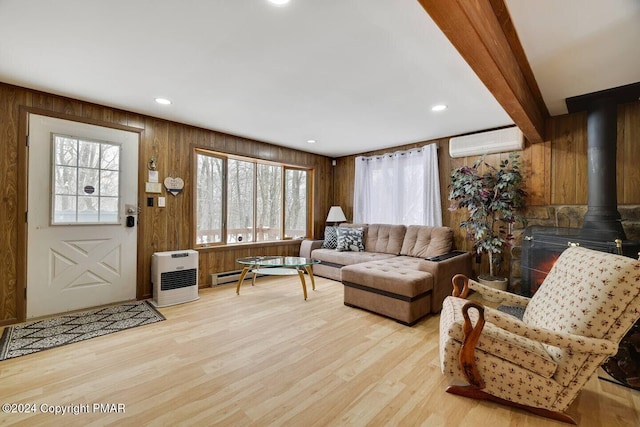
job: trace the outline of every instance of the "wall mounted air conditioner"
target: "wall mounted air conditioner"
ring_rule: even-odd
[[[160,307],[168,306],[193,301],[198,299],[198,252],[193,250],[157,252],[152,255],[151,270],[151,277],[153,285],[153,298],[152,302],[155,306]]]
[[[508,128],[451,138],[449,142],[449,151],[450,157],[455,158],[479,155],[520,150],[524,149],[524,138],[521,131],[517,126]]]

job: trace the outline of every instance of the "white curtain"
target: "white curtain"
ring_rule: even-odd
[[[373,223],[442,226],[442,219],[438,165],[436,144],[430,144],[420,148],[368,157],[358,156],[355,161],[354,214],[354,223]]]

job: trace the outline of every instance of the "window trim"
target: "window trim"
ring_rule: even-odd
[[[313,224],[314,168],[298,165],[217,151],[209,147],[192,145],[192,156],[191,169],[193,198],[192,199],[191,242],[194,249],[205,249],[231,247],[266,246],[308,238],[313,235]],[[197,189],[197,172],[198,158],[200,154],[223,159],[224,182],[222,188],[222,197],[223,201],[222,212],[222,235],[225,241],[202,244],[197,243],[198,206]],[[256,165],[254,172],[254,181],[253,238],[251,242],[227,243],[227,205],[228,159],[250,162]],[[281,181],[283,196],[281,200],[281,232],[279,240],[256,241],[257,207],[256,201],[258,188],[257,183],[257,164],[263,164],[282,167]],[[289,237],[285,237],[285,210],[286,204],[284,194],[287,170],[307,171],[306,191],[307,195],[306,212],[306,236],[296,239]]]

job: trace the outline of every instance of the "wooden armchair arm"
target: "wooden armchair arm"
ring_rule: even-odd
[[[485,323],[484,314],[484,307],[478,303],[472,302],[467,302],[462,309],[464,321],[463,329],[464,337],[459,355],[459,365],[465,377],[470,385],[479,389],[483,389],[485,384],[480,374],[475,361],[475,349]],[[479,317],[475,326],[472,325],[468,312],[470,308],[475,308],[478,312]]]

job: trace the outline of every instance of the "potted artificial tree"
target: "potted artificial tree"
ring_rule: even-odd
[[[449,199],[453,201],[450,210],[466,208],[469,216],[460,223],[473,243],[473,247],[477,254],[487,253],[489,258],[490,275],[479,275],[478,280],[482,283],[500,289],[506,290],[508,279],[498,276],[503,250],[510,245],[512,238],[511,227],[514,222],[526,223],[524,219],[517,211],[524,206],[524,198],[526,194],[522,188],[523,178],[519,169],[519,155],[511,153],[508,160],[503,160],[497,168],[485,162],[485,156],[481,156],[471,167],[463,166],[452,171]]]

